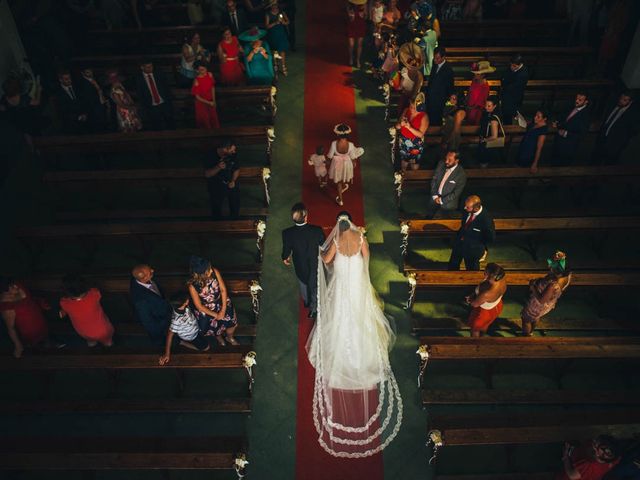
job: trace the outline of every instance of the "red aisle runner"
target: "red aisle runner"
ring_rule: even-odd
[[[340,207],[335,203],[336,189],[331,183],[325,189],[320,189],[312,168],[306,160],[318,145],[324,145],[326,150],[334,138],[333,125],[342,122],[348,123],[352,129],[351,141],[358,145],[355,110],[355,95],[351,79],[351,69],[348,65],[345,0],[312,0],[307,2],[304,116],[304,145],[302,198],[309,210],[309,222],[325,227],[334,226],[337,212],[348,209],[357,225],[364,225],[364,214],[359,161],[355,171],[354,182],[344,196],[344,206]],[[384,474],[382,454],[362,459],[342,459],[331,456],[322,449],[317,439],[318,435],[313,424],[312,409],[314,370],[308,360],[305,345],[313,324],[306,316],[306,310],[301,305],[299,318],[297,419],[296,430],[296,480],[348,480],[353,479],[382,480]]]

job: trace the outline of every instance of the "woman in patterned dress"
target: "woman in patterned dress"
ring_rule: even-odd
[[[227,342],[232,345],[239,345],[233,334],[237,326],[237,317],[230,298],[229,298],[225,284],[219,271],[211,266],[209,261],[196,256],[191,256],[190,263],[191,278],[188,282],[188,288],[201,331],[207,336],[215,336],[217,342],[223,347]]]
[[[136,105],[132,98],[125,88],[117,71],[111,71],[108,75],[108,82],[111,86],[109,93],[110,98],[115,105],[117,123],[119,131],[126,133],[137,131],[142,129],[142,123],[138,114]]]

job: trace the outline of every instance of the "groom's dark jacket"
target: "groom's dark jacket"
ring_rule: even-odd
[[[282,256],[283,261],[292,255],[296,275],[300,281],[306,285],[309,285],[311,281],[315,280],[317,274],[319,247],[324,241],[325,237],[321,227],[315,225],[305,224],[297,224],[282,231],[282,241],[283,245]]]

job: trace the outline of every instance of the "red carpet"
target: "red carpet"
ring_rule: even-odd
[[[349,210],[356,224],[364,225],[364,213],[359,160],[355,171],[354,182],[344,196],[344,206],[340,207],[335,203],[336,190],[332,184],[321,190],[311,166],[307,165],[307,159],[318,145],[324,145],[326,150],[334,137],[333,126],[343,121],[352,127],[351,141],[358,146],[355,110],[355,95],[351,80],[351,69],[348,65],[348,50],[346,32],[346,16],[344,0],[307,1],[304,118],[304,145],[302,198],[309,210],[309,222],[326,227],[333,227],[338,211]],[[342,480],[359,479],[375,480],[382,479],[384,474],[382,454],[362,459],[344,459],[333,457],[324,451],[318,442],[312,416],[312,405],[314,370],[307,358],[305,344],[312,327],[312,322],[306,318],[306,312],[301,303],[299,323],[297,416],[296,435],[296,480]]]

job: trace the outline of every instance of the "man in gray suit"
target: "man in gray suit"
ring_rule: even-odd
[[[439,213],[446,216],[458,209],[459,205],[459,200],[466,183],[466,175],[460,161],[460,154],[456,151],[448,151],[444,159],[439,162],[436,167],[432,178],[430,190],[431,195],[427,209],[427,218],[432,218]]]

